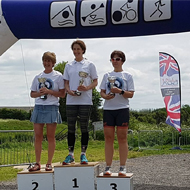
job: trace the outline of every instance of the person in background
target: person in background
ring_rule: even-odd
[[[55,139],[55,133],[57,124],[62,123],[61,116],[59,112],[59,97],[65,97],[64,82],[62,74],[59,72],[54,70],[53,68],[56,62],[56,57],[55,53],[51,52],[45,52],[42,57],[43,64],[44,68],[44,71],[34,77],[31,87],[31,92],[30,94],[32,98],[35,98],[35,104],[33,112],[30,121],[34,123],[35,143],[35,149],[36,163],[28,168],[30,172],[40,170],[41,168],[40,161],[42,148],[43,132],[43,128],[45,124],[47,129],[48,149],[48,158],[47,163],[45,169],[47,171],[52,171],[52,161],[56,144]]]
[[[111,58],[110,60],[114,69],[114,70],[105,74],[101,83],[100,87],[101,91],[100,93],[102,98],[106,99],[105,100],[103,108],[103,123],[104,127],[105,145],[105,153],[106,167],[103,175],[110,175],[112,174],[110,170],[112,162],[114,152],[114,148],[115,126],[117,126],[116,130],[119,147],[120,165],[118,176],[126,176],[126,162],[128,154],[128,146],[127,137],[129,121],[129,98],[132,98],[134,94],[134,85],[133,78],[131,74],[123,70],[123,63],[126,61],[125,54],[121,51],[116,50],[111,53]]]
[[[70,63],[66,64],[63,76],[65,83],[65,89],[67,93],[66,102],[66,111],[68,127],[68,134],[67,138],[68,140],[68,144],[69,154],[62,163],[64,165],[74,163],[74,158],[75,136],[75,130],[76,130],[75,126],[78,116],[79,118],[80,127],[82,136],[81,137],[81,149],[80,164],[88,164],[88,161],[86,157],[86,152],[89,138],[88,127],[91,109],[92,101],[92,89],[96,87],[98,82],[97,81],[98,78],[96,69],[94,64],[90,61],[84,58],[83,55],[86,51],[86,46],[84,42],[80,40],[77,40],[72,43],[71,48],[73,52],[75,59]]]

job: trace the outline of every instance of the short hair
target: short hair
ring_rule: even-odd
[[[42,57],[42,61],[46,60],[44,59],[51,60],[55,65],[56,61],[56,56],[54,52],[48,52],[50,51],[46,52],[45,52]]]
[[[116,55],[121,58],[122,58],[122,62],[125,62],[126,60],[125,54],[123,52],[118,50],[114,50],[111,54],[111,59],[114,58],[115,54]]]
[[[75,41],[71,44],[71,48],[73,51],[73,46],[76,44],[78,44],[81,48],[83,51],[83,55],[86,51],[86,47],[85,43],[81,40],[77,40]]]

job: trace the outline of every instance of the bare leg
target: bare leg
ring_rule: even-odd
[[[42,146],[43,134],[43,130],[44,124],[34,123],[35,140],[35,149],[36,163],[40,163],[41,155]]]
[[[105,144],[105,156],[106,164],[107,166],[111,166],[113,157],[114,149],[114,145],[113,147],[114,141],[115,131],[115,127],[105,126],[107,127],[104,127]]]
[[[117,135],[119,146],[120,163],[121,166],[127,165],[126,164],[128,153],[128,144],[127,139],[128,127],[117,127]]]
[[[55,133],[57,124],[55,123],[51,124],[46,124],[47,128],[47,132],[48,146],[48,159],[47,164],[51,164],[52,162],[53,157],[55,149],[56,144],[55,137]]]

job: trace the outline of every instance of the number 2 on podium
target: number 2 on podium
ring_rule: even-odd
[[[36,190],[38,188],[39,184],[37,182],[33,182],[31,183],[36,185],[35,186],[32,190]]]

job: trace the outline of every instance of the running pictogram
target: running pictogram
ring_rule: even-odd
[[[171,19],[171,0],[144,0],[144,20],[148,22],[149,21],[155,21]]]

